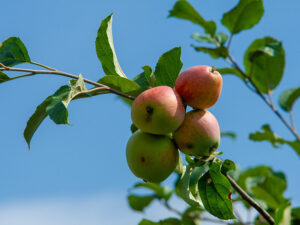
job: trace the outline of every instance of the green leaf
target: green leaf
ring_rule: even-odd
[[[293,208],[292,211],[291,216],[292,214],[292,225],[296,225],[300,224],[300,208]]]
[[[30,62],[30,58],[29,56],[26,48],[22,41],[17,37],[11,37],[6,40],[0,45],[0,62],[6,66],[13,66],[22,63],[26,62]]]
[[[288,112],[292,111],[292,108],[295,102],[300,96],[300,87],[296,88],[289,89],[285,91],[280,95],[279,100],[279,104],[282,109]]]
[[[199,224],[200,220],[201,220],[200,217],[203,212],[205,212],[205,210],[203,208],[199,207],[188,207],[184,212],[182,215],[182,225],[195,225]]]
[[[179,74],[183,64],[180,58],[181,58],[181,49],[180,47],[176,47],[164,53],[159,59],[156,65],[154,73],[155,84],[156,86],[160,86],[164,85],[167,86],[174,87],[175,81]]]
[[[129,95],[136,97],[137,96],[142,92],[141,88],[136,82],[123,77],[111,75],[107,75],[97,81],[98,83],[106,85],[112,88],[122,92]]]
[[[181,174],[179,179],[176,184],[177,194],[187,203],[191,206],[202,206],[202,203],[200,199],[201,198],[197,198],[191,193],[190,188],[190,178],[193,170],[194,169],[189,166],[188,165],[183,167],[183,173]]]
[[[48,115],[56,124],[68,124],[68,112],[67,107],[71,100],[76,99],[76,97],[86,90],[83,79],[81,75],[79,75],[79,80],[70,80],[70,86],[66,85],[61,87],[52,95],[46,98],[37,108],[33,114],[28,121],[26,127],[24,131],[24,136],[29,148],[30,146],[30,142],[34,134],[39,126],[42,122]]]
[[[233,213],[232,203],[231,198],[232,189],[230,184],[226,177],[221,173],[219,165],[215,165],[218,163],[212,163],[210,169],[199,181],[199,191],[201,199],[206,210],[213,215],[221,219],[234,219],[235,217]]]
[[[261,39],[257,39],[250,45],[245,54],[244,59],[244,64],[247,75],[251,77],[252,80],[259,90],[264,93],[268,93],[268,90],[273,91],[280,82],[284,72],[285,60],[285,53],[281,43],[275,39],[271,37],[266,37]],[[266,48],[273,48],[274,52],[272,53],[268,50],[267,52]]]
[[[251,28],[258,23],[263,15],[264,11],[263,2],[262,0],[240,0],[238,4],[232,9],[228,12],[224,14],[222,19],[221,21],[224,26],[228,28],[231,33],[234,34],[238,33],[243,30],[245,30]]]
[[[281,146],[279,145],[287,144],[291,147],[300,155],[300,142],[296,140],[297,141],[289,141],[284,139],[280,137],[271,130],[270,125],[266,124],[261,127],[262,131],[258,131],[249,135],[249,139],[253,140],[254,141],[267,141],[271,143],[274,148],[278,148]]]
[[[216,31],[216,23],[213,21],[207,21],[194,9],[192,5],[190,5],[188,1],[184,0],[178,0],[173,7],[173,8],[169,13],[169,17],[175,17],[188,20],[194,23],[203,27],[206,33],[211,35],[213,37]]]
[[[275,216],[275,225],[290,225],[291,223],[291,204],[288,203],[288,204],[281,205],[276,211]]]
[[[227,172],[232,170],[236,170],[236,166],[234,162],[228,159],[226,159],[222,164],[222,165],[221,169],[222,173],[227,173]]]
[[[197,51],[198,51],[202,52],[207,53],[213,58],[218,58],[222,57],[223,58],[227,58],[228,56],[228,52],[227,48],[226,48],[223,46],[215,48],[201,47],[196,46],[192,45],[193,48]]]
[[[156,198],[152,196],[143,196],[129,195],[127,199],[130,206],[133,210],[139,211],[143,211],[146,207],[150,205],[150,203]]]
[[[0,83],[3,83],[10,80],[11,78],[7,75],[4,73],[0,71]]]
[[[236,134],[233,132],[226,131],[222,131],[221,133],[221,137],[228,137],[234,139],[236,139]]]
[[[193,33],[191,37],[195,40],[199,42],[209,43],[214,44],[219,44],[220,46],[224,46],[224,45],[228,39],[228,35],[224,33],[219,33],[212,37],[209,35],[201,35],[197,33]]]
[[[161,198],[167,201],[169,200],[173,193],[173,190],[171,188],[167,187],[163,187],[158,184],[154,183],[138,183],[133,187],[136,188],[143,187],[147,189],[152,190],[158,198]]]
[[[96,51],[98,58],[100,61],[102,65],[103,70],[106,75],[115,75],[123,77],[126,77],[123,71],[122,70],[117,58],[115,51],[113,42],[112,27],[112,22],[113,14],[111,14],[102,21],[99,29],[98,32],[95,44],[96,46]]]
[[[286,180],[284,174],[280,172],[274,172],[271,168],[264,166],[258,166],[260,167],[251,168],[243,172],[238,179],[238,183],[242,189],[246,190],[250,194],[256,199],[264,202],[269,208],[276,209],[282,204],[284,204],[288,201],[284,198],[283,194],[286,189]]]
[[[238,70],[234,68],[217,68],[216,70],[222,75],[228,74],[232,74],[237,76],[243,80],[245,80],[245,78],[242,73]]]
[[[146,73],[144,69],[144,72],[141,73],[134,77],[132,80],[138,84],[142,90],[143,91],[147,90],[151,85],[150,84],[147,79],[149,79],[147,72]]]
[[[149,220],[145,219],[144,219],[137,225],[182,225],[181,221],[179,219],[175,218],[166,218],[168,219],[161,220],[158,222],[153,222]]]

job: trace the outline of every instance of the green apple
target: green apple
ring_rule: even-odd
[[[156,135],[142,132],[140,129],[131,136],[127,144],[126,151],[126,156],[128,165],[133,174],[138,177],[146,181],[156,183],[161,182],[167,178],[175,169],[178,156],[178,151],[175,145],[172,140],[168,137],[164,135]]]
[[[174,132],[174,138],[175,142],[180,150],[184,153],[193,156],[209,156],[219,147],[220,141],[220,129],[217,121],[213,114],[208,111],[204,110],[193,110],[187,113],[184,121],[180,128]]]
[[[170,87],[166,86],[159,86],[147,90],[141,93],[134,101],[132,106],[131,115],[132,120],[135,125],[141,130],[148,133],[157,134],[167,134],[176,130],[182,123],[184,119],[185,115],[185,109],[183,105],[180,97],[176,91]]]
[[[199,66],[195,66],[188,69],[181,73],[177,78],[175,82],[175,88],[176,90],[186,103],[188,105],[194,108],[199,109],[205,109],[210,107],[216,103],[221,93],[222,87],[222,77],[219,72],[214,69],[215,68],[208,66],[203,65]]]

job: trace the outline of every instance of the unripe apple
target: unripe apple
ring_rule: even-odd
[[[216,103],[220,95],[222,88],[222,78],[219,72],[214,69],[213,67],[202,65],[200,66],[195,66],[188,69],[181,73],[177,78],[175,82],[175,88],[176,90],[186,103],[188,105],[194,108],[199,109],[205,109],[210,107]]]
[[[156,134],[167,134],[176,130],[182,123],[184,119],[185,115],[185,109],[183,105],[180,97],[176,91],[170,87],[166,86],[159,86],[147,90],[141,93],[134,101],[132,106],[131,115],[133,123],[140,129],[145,132]]]
[[[210,156],[218,147],[220,143],[220,129],[217,121],[213,114],[208,111],[204,110],[192,110],[187,114],[183,123],[178,130],[174,131],[174,138],[175,142],[180,150],[184,153],[193,156]]]
[[[128,165],[133,174],[138,177],[146,181],[151,182],[157,183],[162,181],[166,179],[174,170],[176,166],[177,158],[179,153],[175,145],[172,140],[168,137],[163,135],[156,135],[142,132],[140,129],[131,136],[127,144],[126,151],[126,156]]]

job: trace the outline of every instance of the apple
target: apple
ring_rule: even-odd
[[[182,123],[184,119],[185,115],[185,109],[179,95],[175,90],[170,87],[166,86],[158,86],[147,90],[141,93],[134,101],[132,106],[131,115],[132,120],[135,125],[140,129],[145,132],[156,134],[167,134],[172,132],[176,130]]]
[[[175,131],[173,136],[178,148],[184,153],[193,156],[210,156],[218,147],[220,143],[220,129],[217,121],[213,114],[206,110],[192,110],[186,114],[185,120],[178,130]]]
[[[216,103],[220,95],[222,88],[222,77],[219,72],[212,67],[204,65],[195,66],[188,69],[182,72],[177,78],[175,82],[175,89],[183,99],[187,105],[197,109],[205,109],[210,107]]]
[[[142,132],[140,129],[131,136],[127,144],[126,151],[126,156],[128,165],[133,174],[138,177],[146,181],[151,182],[158,183],[164,180],[174,171],[178,157],[179,153],[173,141],[168,137],[164,135],[156,135]]]

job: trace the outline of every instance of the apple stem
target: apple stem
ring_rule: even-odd
[[[212,68],[211,72],[214,73],[216,70],[214,66],[212,66]]]

